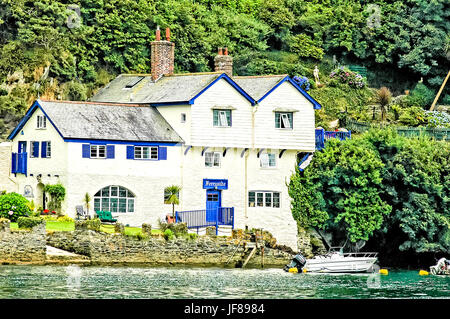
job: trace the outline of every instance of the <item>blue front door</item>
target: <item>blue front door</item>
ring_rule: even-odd
[[[215,222],[217,218],[218,210],[218,209],[221,205],[221,191],[217,190],[207,190],[206,193],[206,221],[209,222]]]

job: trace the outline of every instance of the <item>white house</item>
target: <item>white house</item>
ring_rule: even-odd
[[[12,163],[10,179],[15,181],[19,191],[34,199],[37,206],[45,207],[44,184],[62,182],[67,193],[62,209],[70,216],[75,216],[75,206],[83,204],[84,193],[89,193],[93,199],[93,210],[109,210],[120,222],[134,226],[146,222],[156,226],[158,218],[173,211],[171,205],[164,204],[164,188],[171,185],[181,186],[178,218],[193,227],[213,223],[228,225],[237,228],[262,228],[272,233],[279,243],[297,249],[297,227],[291,213],[289,197],[286,184],[296,168],[299,153],[315,151],[314,109],[320,108],[319,104],[306,93],[288,75],[236,77],[231,76],[232,57],[219,51],[216,61],[216,73],[173,74],[174,44],[168,40],[161,40],[157,32],[157,40],[152,43],[152,75],[120,75],[94,96],[90,102],[48,101],[37,100],[8,138],[12,144]]]

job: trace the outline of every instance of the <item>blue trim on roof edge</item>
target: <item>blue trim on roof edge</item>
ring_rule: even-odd
[[[179,102],[172,102],[154,103],[150,103],[150,105],[154,107],[163,106],[180,105],[189,105],[194,103],[190,101],[181,101]]]
[[[193,104],[196,98],[197,98],[213,85],[218,81],[221,79],[225,80],[231,85],[242,95],[253,105],[255,105],[256,101],[249,95],[237,84],[225,73],[222,73],[222,74],[209,84],[196,95],[192,98],[189,100],[189,104]]]
[[[27,122],[31,117],[31,116],[38,107],[44,114],[49,121],[61,137],[62,138],[64,138],[60,131],[59,130],[51,119],[47,114],[39,103],[39,100],[35,100],[35,101],[26,113],[25,115],[16,127],[11,133],[8,137],[7,140],[11,140],[15,138],[19,131],[24,127]]]
[[[278,87],[283,83],[287,81],[293,85],[305,98],[313,104],[315,110],[316,109],[321,109],[321,105],[307,93],[290,78],[290,76],[287,76],[280,81],[262,97],[257,101],[259,103],[269,95]]]

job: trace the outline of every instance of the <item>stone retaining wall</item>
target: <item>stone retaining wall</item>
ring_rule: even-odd
[[[142,264],[160,266],[179,265],[233,267],[240,262],[245,248],[230,237],[216,237],[202,236],[194,240],[179,238],[167,241],[162,238],[152,238],[139,240],[135,238],[114,234],[101,233],[84,229],[78,229],[72,232],[56,232],[47,234],[47,244],[62,249],[90,257],[91,264]],[[292,255],[284,251],[265,247],[264,252],[264,267],[281,267],[290,261]],[[249,262],[247,267],[261,267],[262,260],[260,249]]]
[[[45,223],[36,226],[31,230],[11,230],[9,220],[0,220],[0,263],[44,263],[46,259],[46,254]]]

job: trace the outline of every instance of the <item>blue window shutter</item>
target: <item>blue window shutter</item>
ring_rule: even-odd
[[[115,146],[113,145],[108,145],[106,146],[107,148],[107,152],[106,157],[109,158],[114,158],[115,156]]]
[[[134,159],[134,146],[127,146],[127,159]]]
[[[88,144],[82,144],[82,157],[85,158],[90,158],[90,145]]]
[[[12,173],[16,173],[17,171],[17,153],[12,153]]]
[[[47,142],[41,142],[41,156],[42,158],[46,158],[47,156],[46,157],[47,153],[46,155],[47,151]]]
[[[158,161],[159,160],[167,160],[167,147],[159,147]]]
[[[39,156],[39,142],[33,142],[33,157],[38,158]]]

